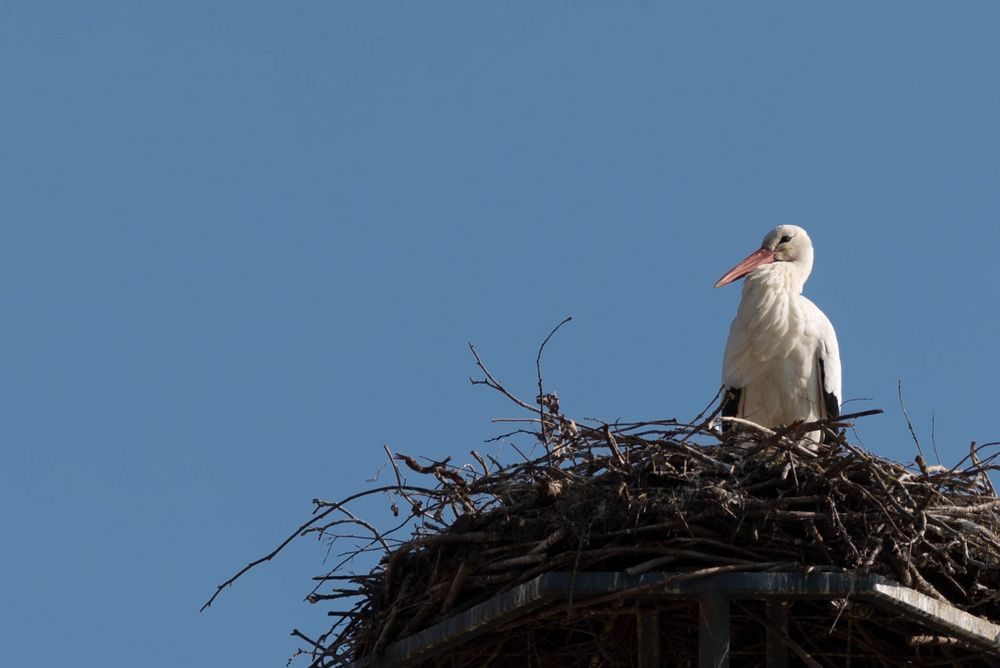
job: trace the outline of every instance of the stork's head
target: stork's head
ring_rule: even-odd
[[[715,287],[720,287],[746,276],[759,268],[771,265],[778,265],[769,270],[783,271],[788,274],[794,287],[800,292],[811,271],[813,263],[813,249],[811,240],[805,230],[795,225],[781,225],[769,232],[764,238],[760,248],[730,270],[716,282]]]

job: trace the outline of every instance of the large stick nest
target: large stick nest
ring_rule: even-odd
[[[346,502],[316,501],[318,514],[295,533],[342,539],[360,525],[372,534],[334,570],[316,578],[319,584],[308,600],[315,603],[343,600],[331,629],[315,640],[297,631],[314,666],[333,666],[380,654],[387,645],[548,571],[623,571],[631,575],[652,571],[709,573],[763,570],[813,570],[879,574],[978,615],[1000,621],[996,591],[1000,580],[1000,503],[988,479],[994,456],[979,460],[977,447],[955,467],[909,467],[875,456],[839,437],[833,445],[809,446],[803,436],[817,428],[837,430],[845,424],[797,424],[776,432],[739,425],[723,434],[710,413],[685,424],[673,420],[611,424],[571,420],[561,413],[556,395],[539,392],[535,406],[515,398],[489,373],[476,356],[486,383],[530,412],[520,425],[533,443],[519,449],[520,460],[511,464],[471,451],[472,464],[457,467],[449,460],[428,462],[389,453],[397,483],[356,495],[387,494],[401,524],[381,532],[351,513]],[[556,612],[541,610],[530,628],[511,628],[481,637],[429,666],[528,665],[532,660],[550,665],[634,665],[634,622],[625,609],[574,615],[565,605]],[[839,657],[921,656],[917,630],[890,616],[798,603],[793,623],[798,643],[815,658],[838,646]],[[673,665],[687,665],[695,655],[693,614],[664,615],[675,627],[669,647]],[[759,633],[740,641],[741,618],[750,629],[763,615],[750,604],[734,607],[734,648],[743,643],[749,657],[763,636]],[[377,566],[367,574],[344,572],[350,558],[368,548],[384,552]],[[941,639],[929,639],[935,657],[949,657]],[[423,486],[408,482],[404,473],[427,481]],[[691,604],[671,603],[675,612]]]

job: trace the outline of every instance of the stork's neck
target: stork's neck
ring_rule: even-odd
[[[811,270],[812,260],[811,255],[806,258],[792,262],[776,262],[759,267],[746,276],[742,292],[744,299],[752,293],[759,294],[763,292],[792,295],[800,295]]]
[[[741,300],[733,326],[747,333],[753,332],[752,341],[749,345],[755,350],[754,355],[761,359],[786,354],[787,344],[796,340],[804,326],[802,298],[800,296],[806,276],[794,262],[776,262],[758,267],[744,279]]]

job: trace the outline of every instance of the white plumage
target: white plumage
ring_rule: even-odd
[[[723,362],[723,384],[728,393],[722,415],[740,417],[768,427],[791,424],[795,420],[809,421],[839,416],[842,393],[839,349],[834,328],[823,312],[801,293],[813,266],[813,246],[805,230],[792,224],[773,229],[764,239],[760,248],[720,278],[715,287],[720,287],[745,276],[740,306],[731,325]],[[821,440],[819,431],[809,434],[815,440]]]

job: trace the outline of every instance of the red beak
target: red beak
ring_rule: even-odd
[[[723,275],[713,286],[717,288],[728,284],[745,276],[760,266],[771,263],[775,261],[774,251],[766,248],[761,248],[750,255]]]

